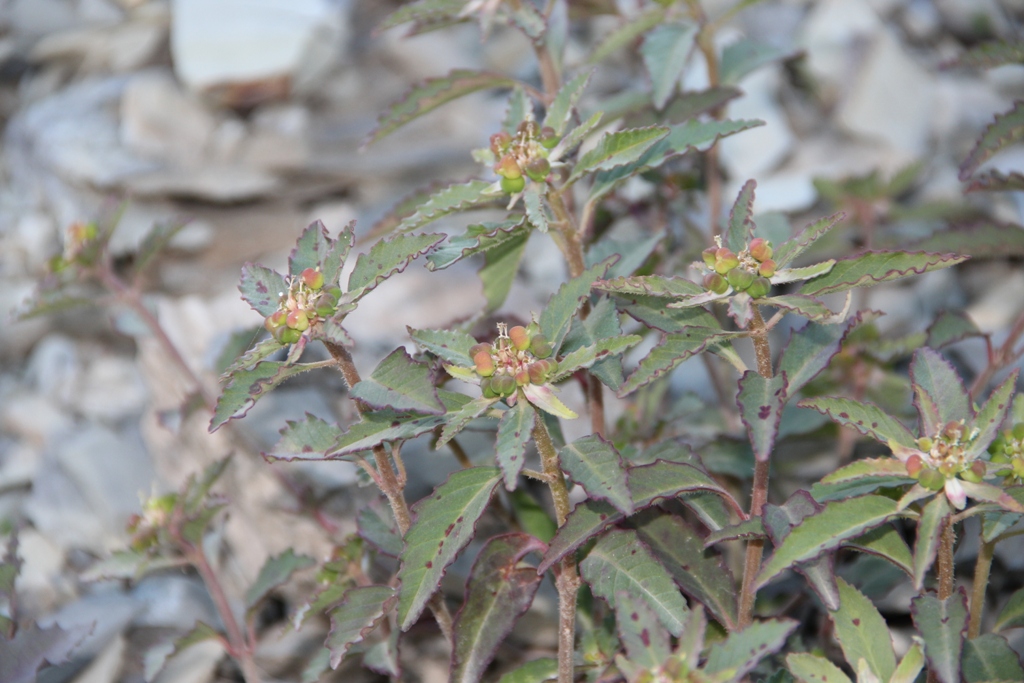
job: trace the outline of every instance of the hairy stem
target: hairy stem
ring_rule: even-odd
[[[976,638],[980,634],[981,622],[984,610],[987,585],[995,548],[995,544],[986,542],[980,537],[980,545],[975,567],[971,600],[968,633],[968,639]]]
[[[411,525],[411,516],[408,505],[404,497],[403,487],[387,453],[383,445],[377,444],[372,450],[380,487],[390,505],[400,532],[403,538]],[[330,342],[324,341],[325,345],[338,367],[349,389],[360,381],[360,375],[348,350],[343,346]],[[452,618],[440,594],[435,594],[429,604],[440,629],[448,642],[452,644]],[[367,411],[367,407],[356,399],[355,404],[360,415]]]
[[[577,595],[580,585],[580,578],[578,574],[574,556],[570,554],[560,561],[555,582],[559,597],[558,658],[558,683],[572,683],[574,679],[575,623]],[[571,510],[567,486],[559,465],[558,456],[543,420],[539,416],[536,420],[532,435],[540,455],[546,480],[551,492],[559,528],[564,524]]]
[[[763,555],[764,545],[763,539],[755,539],[748,542],[747,546],[737,619],[737,628],[742,629],[752,623],[756,592],[754,588],[754,581],[760,569]],[[756,303],[752,308],[752,317],[750,329],[759,374],[767,379],[773,376],[770,346],[767,335],[768,331]],[[750,518],[760,517],[767,501],[770,465],[769,460],[755,462],[755,466],[750,511]]]
[[[938,587],[938,597],[943,600],[947,598],[953,593],[954,581],[954,546],[955,536],[952,522],[947,522],[941,534],[937,557]]]

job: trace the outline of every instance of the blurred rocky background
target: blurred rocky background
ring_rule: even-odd
[[[417,80],[462,67],[484,67],[535,80],[531,47],[518,32],[496,30],[484,45],[474,23],[405,40],[402,29],[373,36],[372,28],[400,3],[350,0],[0,0],[0,310],[16,310],[59,251],[67,224],[111,214],[125,203],[114,244],[128,254],[154,222],[188,221],[148,281],[151,307],[192,368],[217,392],[215,361],[233,333],[262,323],[237,296],[239,267],[250,260],[281,269],[300,228],[319,218],[333,234],[353,219],[360,235],[410,190],[430,182],[461,179],[480,172],[469,154],[497,129],[506,105],[503,93],[479,94],[448,105],[361,153],[360,148],[380,112]],[[149,493],[170,491],[215,459],[235,451],[226,489],[233,503],[221,538],[223,569],[238,596],[268,556],[291,546],[324,560],[336,540],[353,529],[352,512],[372,497],[344,462],[306,468],[264,464],[255,449],[274,440],[283,423],[308,411],[332,420],[349,415],[339,377],[300,378],[271,395],[230,433],[206,434],[206,416],[168,420],[189,389],[156,342],[116,315],[94,309],[0,325],[0,526],[20,529],[19,607],[43,623],[96,623],[74,660],[39,680],[104,683],[140,681],[145,648],[189,628],[196,619],[218,621],[198,578],[169,572],[132,584],[82,581],[81,572],[126,542],[125,522]],[[750,176],[758,179],[758,211],[805,212],[830,210],[814,181],[879,173],[883,179],[921,163],[911,188],[914,202],[964,206],[957,168],[982,127],[1024,93],[1024,67],[1006,67],[982,73],[940,67],[985,38],[1018,36],[1023,0],[765,0],[740,13],[721,35],[723,43],[751,36],[791,56],[754,71],[737,84],[747,94],[729,105],[730,118],[762,118],[768,125],[722,142],[728,197]],[[359,362],[367,369],[405,339],[405,326],[441,326],[479,311],[484,301],[471,266],[428,274],[418,263],[382,288],[349,319]],[[889,311],[887,329],[921,331],[941,309],[965,310],[984,331],[1003,328],[1024,303],[1024,271],[1004,260],[978,267],[944,271],[872,293],[871,306]],[[258,660],[270,679],[296,680],[324,636],[324,623],[297,634],[273,622]],[[564,275],[559,255],[535,240],[509,309],[536,310]],[[195,683],[232,678],[218,645],[191,648],[160,676],[161,683]],[[455,465],[450,457],[425,450],[408,459],[421,494]],[[407,680],[445,681],[445,653],[426,651],[405,664]],[[611,16],[593,20],[571,36],[569,59],[616,24]],[[603,72],[598,85],[606,91],[626,87],[632,73],[622,61]],[[1018,204],[987,195],[984,210],[1020,222]],[[301,510],[297,501],[311,491],[324,506],[319,523]],[[685,76],[688,90],[707,86],[700,64]],[[606,6],[633,13],[640,2],[607,0]],[[372,680],[372,675],[351,669],[337,680]],[[704,3],[712,15],[733,3],[711,0]],[[283,595],[282,615],[299,604]],[[933,216],[912,224],[926,233]]]

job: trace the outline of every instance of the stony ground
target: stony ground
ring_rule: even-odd
[[[505,111],[502,97],[477,95],[449,106],[362,153],[358,150],[380,111],[417,79],[480,65],[531,78],[531,48],[519,34],[497,31],[485,49],[473,24],[404,41],[400,31],[372,37],[371,29],[394,3],[314,0],[7,0],[0,4],[0,118],[3,138],[0,192],[0,310],[16,308],[61,248],[63,229],[73,221],[95,219],[128,199],[115,239],[118,251],[129,252],[154,221],[189,220],[150,280],[151,303],[172,340],[215,393],[214,359],[232,332],[261,323],[236,294],[239,267],[248,260],[280,267],[301,227],[318,218],[334,233],[354,218],[362,235],[404,194],[429,181],[461,178],[477,172],[468,150],[483,146]],[[205,416],[194,417],[171,431],[159,418],[179,404],[188,388],[152,338],[121,335],[107,313],[93,310],[0,325],[0,524],[20,527],[20,551],[25,563],[18,585],[22,613],[64,623],[97,623],[75,661],[45,680],[97,683],[139,680],[144,647],[203,620],[217,620],[197,578],[169,573],[131,585],[82,582],[80,572],[125,542],[124,520],[139,508],[140,495],[175,489],[191,473],[245,443],[271,443],[285,420],[308,412],[335,419],[347,411],[339,378],[298,380],[268,398],[232,434],[207,435]],[[1013,35],[1024,10],[1021,0],[780,0],[763,2],[740,14],[721,39],[754,36],[806,58],[761,68],[738,84],[747,94],[729,106],[730,118],[762,118],[768,125],[727,140],[721,145],[728,195],[750,176],[758,179],[758,211],[823,212],[813,180],[879,172],[886,177],[917,161],[924,164],[914,195],[917,202],[964,202],[956,170],[982,126],[1024,93],[1024,68],[1003,68],[982,74],[940,67],[981,37]],[[351,512],[369,498],[345,464],[275,470],[242,448],[226,483],[233,509],[223,532],[224,571],[238,595],[268,556],[290,546],[322,558],[351,526]],[[405,338],[405,326],[439,326],[474,313],[484,302],[471,266],[430,274],[415,265],[349,319],[361,364],[368,368]],[[1003,329],[1024,303],[1024,271],[1002,261],[873,291],[870,305],[888,311],[887,330],[919,330],[941,309],[965,309],[984,330]],[[299,664],[323,639],[323,624],[297,635],[280,628],[268,638],[260,665],[282,680],[296,680]],[[564,275],[558,256],[539,251],[529,257],[508,307],[534,310]],[[219,647],[196,647],[159,678],[163,683],[201,683],[224,675]],[[295,499],[282,484],[280,473],[325,497],[330,523],[318,524],[295,512]],[[446,662],[428,646],[406,665],[409,680],[444,680]],[[453,466],[424,451],[413,475],[423,491]],[[1017,204],[985,197],[984,208],[1003,218],[1021,221]],[[574,38],[588,41],[615,25],[599,19]],[[699,64],[683,82],[691,90],[707,85]],[[623,87],[612,67],[599,84],[607,90]],[[811,79],[814,98],[796,86]],[[692,386],[684,366],[677,386]],[[1012,153],[999,162],[1020,167]]]

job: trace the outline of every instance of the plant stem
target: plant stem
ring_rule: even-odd
[[[577,595],[580,585],[580,578],[577,572],[574,555],[570,553],[560,561],[555,583],[559,598],[558,657],[558,683],[573,683],[574,677],[575,625]],[[557,453],[542,418],[538,416],[535,422],[532,435],[540,455],[546,480],[552,495],[558,526],[563,526],[571,510],[567,486],[559,464]]]
[[[980,634],[981,622],[985,605],[986,591],[989,579],[989,575],[995,548],[995,543],[986,542],[980,537],[980,545],[975,567],[969,618],[968,639],[976,638]]]
[[[764,539],[755,539],[748,542],[747,546],[737,619],[737,628],[741,630],[752,623],[756,593],[754,581],[760,569],[764,547]],[[769,380],[773,375],[770,346],[767,335],[767,329],[758,307],[753,304],[750,330],[759,374]],[[750,518],[760,517],[767,500],[770,466],[770,462],[757,460],[755,465],[750,512]]]
[[[403,538],[411,525],[411,516],[407,502],[405,501],[403,487],[383,445],[377,444],[372,450],[382,492],[386,495],[400,532]],[[324,341],[325,346],[337,364],[346,383],[350,389],[362,379],[348,350],[343,346],[330,342]],[[439,627],[448,642],[452,644],[452,618],[439,593],[435,594],[429,603]],[[355,404],[360,416],[367,411],[366,405],[356,399]]]
[[[1002,346],[997,350],[993,352],[990,345],[989,361],[985,368],[973,381],[969,392],[972,398],[976,400],[980,394],[998,371],[1020,358],[1022,350],[1014,351],[1013,347],[1024,333],[1024,313],[1021,313],[1015,322]]]
[[[239,664],[246,683],[260,683],[261,678],[255,664],[251,645],[245,637],[230,605],[223,587],[200,545],[193,545],[178,536],[178,540],[182,547],[189,563],[197,569],[212,599],[225,627],[228,643],[229,653]]]
[[[938,588],[938,597],[942,600],[946,599],[953,593],[954,581],[954,544],[955,538],[952,522],[947,522],[942,532],[937,556]]]

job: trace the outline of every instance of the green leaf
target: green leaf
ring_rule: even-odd
[[[922,591],[925,576],[935,559],[941,534],[947,518],[951,511],[945,495],[937,495],[926,505],[922,511],[918,526],[915,544],[914,561],[914,586],[917,591]]]
[[[374,446],[389,441],[409,439],[431,431],[447,421],[445,416],[427,416],[403,414],[390,410],[377,410],[364,413],[360,422],[354,424],[342,435],[332,451],[328,454],[328,458],[336,458],[368,450]],[[460,411],[471,399],[469,397],[451,392],[439,391],[440,396],[448,412]]]
[[[678,85],[687,64],[687,60],[698,32],[698,27],[692,23],[682,22],[666,22],[653,27],[645,36],[640,48],[646,70],[651,80],[653,88],[652,97],[655,109],[662,110]]]
[[[780,245],[774,250],[773,257],[779,269],[786,267],[816,241],[825,235],[842,220],[846,217],[844,213],[840,212],[821,219],[803,229],[800,234]]]
[[[498,683],[543,683],[547,681],[556,680],[558,675],[558,661],[553,658],[541,658],[522,664],[517,668],[505,674],[499,679]]]
[[[881,681],[889,681],[897,666],[896,657],[888,626],[873,604],[856,588],[840,578],[836,580],[840,591],[841,607],[831,613],[835,631],[835,635],[843,650],[847,662],[854,663],[862,659],[866,661],[872,673]]]
[[[1015,681],[1024,680],[1024,671],[1018,655],[1009,645],[1004,637],[992,633],[981,635],[965,642],[962,659],[962,672],[965,683],[983,683],[987,681]]]
[[[552,128],[558,136],[563,135],[571,119],[576,106],[593,73],[592,69],[579,74],[569,81],[562,85],[551,104],[548,108],[543,122],[543,126]]]
[[[821,511],[821,506],[805,491],[797,491],[781,506],[766,504],[762,515],[764,527],[777,548],[805,518]],[[798,564],[795,569],[804,576],[827,609],[833,610],[839,608],[840,598],[835,579],[835,568],[832,553],[826,553],[814,559]]]
[[[224,382],[231,375],[244,368],[250,368],[286,347],[270,336],[257,344],[237,358],[226,367],[221,375]],[[247,332],[246,347],[253,336],[259,333],[258,329],[255,333]]]
[[[760,299],[759,303],[763,305],[769,305],[798,315],[812,321],[827,321],[837,319],[837,314],[821,301],[809,296],[797,294],[781,295]]]
[[[273,590],[286,583],[294,572],[310,567],[316,563],[313,557],[295,554],[294,550],[288,549],[279,555],[268,559],[261,569],[255,581],[248,589],[245,594],[245,606],[249,616],[264,598]]]
[[[593,50],[588,60],[592,65],[627,47],[649,30],[661,24],[665,16],[665,8],[656,5],[650,7],[630,18],[606,36]]]
[[[698,295],[706,292],[701,286],[687,279],[671,276],[650,275],[642,276],[620,277],[608,280],[597,280],[592,287],[596,289],[619,295],[635,295],[673,298]]]
[[[956,225],[946,230],[936,232],[928,237],[907,245],[914,250],[939,253],[955,253],[978,258],[999,258],[1024,255],[1024,230],[1017,224],[988,221],[967,225]]]
[[[652,464],[633,467],[628,470],[628,483],[635,510],[641,510],[663,499],[673,499],[684,493],[711,492],[720,495],[738,512],[738,506],[724,490],[707,474],[693,465],[660,460]],[[544,571],[568,553],[576,549],[596,534],[623,519],[623,514],[608,502],[587,500],[576,506],[551,543],[537,571]]]
[[[349,278],[348,291],[345,298],[349,301],[356,301],[393,274],[403,271],[411,261],[442,241],[446,236],[438,234],[424,234],[416,235],[400,234],[389,239],[376,242],[368,253],[360,254],[356,261],[354,269]]]
[[[647,670],[659,670],[671,653],[671,644],[666,630],[656,627],[658,616],[645,598],[621,589],[615,593],[613,603],[618,632],[631,664]]]
[[[351,388],[349,393],[351,397],[377,409],[390,409],[400,412],[413,412],[425,414],[440,415],[445,414],[445,407],[438,397],[428,365],[414,361],[403,347],[399,347],[382,360],[376,367],[368,378],[364,379]]]
[[[288,292],[289,288],[283,276],[268,268],[247,262],[243,267],[239,288],[242,298],[256,311],[266,317],[278,310],[281,296]]]
[[[632,521],[640,539],[646,544],[668,570],[679,587],[691,597],[706,606],[718,621],[730,631],[735,629],[734,616],[736,612],[736,593],[732,575],[722,558],[713,551],[704,547],[699,535],[680,518],[672,515],[657,512],[653,514],[641,514]]]
[[[531,436],[536,417],[536,412],[528,401],[518,400],[514,406],[503,414],[499,424],[497,435],[496,460],[503,473],[505,488],[510,491],[515,490],[517,478],[525,463],[526,457],[526,448]]]
[[[613,239],[607,236],[603,237],[589,247],[585,255],[586,264],[590,266],[602,261],[616,254],[620,257],[609,270],[606,278],[616,278],[622,276],[629,276],[642,266],[654,252],[665,236],[663,231],[657,231],[645,238],[626,241]]]
[[[683,362],[707,349],[709,345],[726,340],[736,334],[710,328],[696,327],[689,327],[679,332],[665,335],[659,344],[651,350],[649,354],[640,361],[637,367],[618,390],[617,395],[621,398],[667,374]]]
[[[919,413],[922,435],[933,436],[950,421],[969,420],[973,417],[968,393],[956,371],[950,363],[936,351],[926,347],[916,350],[910,366],[910,374],[914,395],[914,404]]]
[[[852,428],[883,443],[892,441],[909,448],[917,448],[916,440],[909,430],[904,424],[884,410],[873,404],[840,397],[822,396],[802,399],[797,405],[802,408],[811,408],[839,423]]]
[[[899,513],[896,501],[878,495],[868,495],[857,498],[827,503],[821,512],[806,518],[775,550],[762,567],[754,586],[760,588],[783,571],[794,564],[812,559],[825,552],[834,549],[844,542],[888,521]]]
[[[754,236],[755,225],[753,221],[753,205],[755,198],[756,181],[748,180],[742,187],[730,212],[729,219],[722,236],[723,244],[737,254],[744,250]]]
[[[543,550],[544,544],[525,534],[513,533],[491,538],[478,556],[469,576],[466,599],[453,624],[453,643],[451,673],[449,679],[450,683],[475,683],[479,681],[502,641],[506,638],[519,618],[528,610],[543,577],[532,566],[519,566],[520,559],[530,552]]]
[[[520,216],[501,222],[489,222],[469,226],[464,235],[449,238],[448,242],[434,249],[427,257],[426,267],[430,270],[442,270],[472,255],[484,254],[509,242],[524,240],[528,233],[524,217]]]
[[[398,609],[399,625],[403,631],[408,630],[418,619],[428,600],[438,587],[445,570],[462,548],[472,539],[477,521],[483,513],[501,477],[500,469],[491,467],[473,467],[453,473],[446,482],[437,487],[432,494],[416,505],[416,518],[406,535],[399,577],[401,581]]]
[[[741,631],[731,632],[724,640],[712,643],[708,649],[707,661],[704,666],[704,673],[728,675],[727,681],[740,681],[757,665],[760,660],[780,650],[784,645],[789,635],[798,625],[797,621],[787,620],[769,620],[752,623]]]
[[[549,382],[554,383],[573,375],[578,370],[588,368],[603,359],[619,355],[638,343],[643,339],[637,335],[625,335],[619,337],[604,339],[592,345],[579,348],[569,353],[559,362],[557,372],[549,377]]]
[[[822,502],[844,499],[869,493],[883,487],[893,487],[916,483],[907,473],[905,465],[895,458],[878,458],[876,459],[861,459],[839,469],[822,478],[820,482],[812,486],[811,493],[815,500]]]
[[[253,368],[238,370],[228,377],[228,384],[223,388],[210,423],[209,430],[213,432],[229,420],[243,417],[256,402],[274,388],[289,378],[308,370],[306,366],[275,362],[263,361]]]
[[[473,361],[469,353],[470,349],[477,343],[476,339],[461,330],[419,330],[411,327],[407,327],[410,338],[420,346],[447,362],[466,367],[473,366]]]
[[[498,245],[485,251],[485,265],[479,270],[479,276],[483,285],[483,291],[487,302],[486,313],[494,312],[503,304],[511,288],[526,246],[529,235],[528,231],[522,231],[513,238],[503,241]]]
[[[543,39],[547,26],[547,20],[532,3],[520,3],[509,8],[509,17],[513,25],[518,28],[529,38],[533,41],[538,42]]]
[[[391,511],[380,504],[380,500],[374,500],[368,505],[361,506],[356,514],[356,519],[359,536],[382,552],[393,557],[400,557],[403,545],[402,538]]]
[[[577,127],[571,129],[551,151],[548,158],[553,162],[560,160],[572,150],[580,144],[596,129],[603,115],[599,112],[593,115]]]
[[[363,653],[362,662],[363,667],[380,675],[389,677],[396,680],[401,679],[401,671],[399,661],[398,642],[399,630],[392,630],[389,636],[380,640],[367,648]]]
[[[1005,629],[1020,627],[1024,626],[1024,589],[1020,589],[1013,593],[1008,601],[1000,613],[993,627],[993,631],[1001,631]]]
[[[928,594],[915,596],[911,601],[911,612],[914,623],[924,641],[925,653],[928,663],[929,671],[934,674],[941,683],[961,683],[961,655],[968,626],[967,595],[962,585],[958,590],[944,600]]]
[[[402,126],[450,101],[480,90],[496,88],[509,88],[517,85],[516,80],[494,73],[462,69],[457,69],[442,77],[427,79],[414,87],[398,101],[391,105],[381,117],[375,130],[371,133],[365,145],[371,144],[390,134]]]
[[[611,264],[612,259],[608,259],[586,270],[579,276],[564,283],[552,297],[539,319],[540,332],[545,336],[554,351],[558,352],[564,339],[570,328],[572,320],[579,308],[589,295],[593,283],[602,277]]]
[[[286,421],[286,426],[280,431],[281,437],[273,447],[262,454],[266,457],[273,460],[311,459],[316,457],[325,458],[327,453],[331,451],[342,434],[341,429],[335,424],[329,423],[307,412],[304,419],[300,421]]]
[[[755,517],[722,527],[711,532],[704,540],[704,547],[711,547],[725,541],[748,539],[765,538],[766,534],[762,519]]]
[[[528,184],[523,194],[524,206],[526,215],[529,222],[533,227],[543,233],[547,233],[551,219],[543,202],[541,195],[541,186],[531,181]]]
[[[167,223],[156,223],[145,235],[132,261],[132,270],[136,273],[141,274],[146,273],[151,263],[159,253],[166,247],[182,228],[189,224],[186,220]]]
[[[392,608],[396,599],[395,589],[389,586],[370,585],[352,587],[346,591],[340,604],[330,612],[331,628],[325,644],[331,653],[330,664],[334,670],[338,667],[351,646],[362,641],[386,615]]]
[[[991,395],[983,407],[978,411],[974,421],[974,427],[979,430],[970,448],[965,455],[969,458],[980,456],[989,446],[998,434],[1000,427],[1003,423],[1011,406],[1018,375],[1018,371],[1014,370],[1011,374]]]
[[[746,371],[739,382],[739,392],[737,396],[737,403],[740,409],[740,417],[745,426],[757,460],[767,462],[771,454],[786,400],[788,383],[784,373],[767,379],[754,371]]]
[[[320,270],[324,278],[324,287],[338,286],[341,270],[354,242],[354,224],[350,223],[341,233],[337,240],[330,239],[324,224],[318,220],[310,224],[303,232],[289,258],[289,274],[298,277],[307,267]]]
[[[846,543],[845,547],[871,554],[886,560],[912,577],[913,573],[913,558],[909,547],[895,527],[889,523],[866,533]]]
[[[573,168],[573,171],[566,183],[570,185],[585,174],[603,170],[607,170],[633,162],[640,158],[659,141],[668,136],[670,129],[663,127],[653,126],[648,128],[630,129],[604,134],[595,147],[581,156]]]
[[[376,34],[405,23],[412,22],[432,23],[440,20],[457,16],[464,8],[467,0],[416,0],[400,7],[390,14],[373,29]]]
[[[485,398],[481,397],[468,402],[458,411],[448,414],[446,423],[438,440],[434,445],[435,450],[439,449],[446,444],[460,432],[472,421],[491,409],[498,399]]]
[[[770,278],[770,282],[775,285],[812,279],[830,272],[835,264],[835,260],[831,259],[804,267],[798,268],[787,268],[779,270]]]
[[[420,228],[447,215],[493,203],[502,196],[491,190],[493,183],[481,180],[472,180],[464,183],[450,185],[435,192],[425,201],[419,205],[414,213],[402,219],[395,229],[400,232],[406,232]]]
[[[201,621],[196,621],[195,626],[184,635],[172,642],[152,648],[144,657],[144,680],[152,682],[162,670],[168,660],[176,656],[189,647],[207,640],[221,640],[221,634],[212,627]],[[47,661],[54,664],[58,661],[47,656]],[[0,639],[0,655],[2,652],[4,643]],[[4,677],[0,680],[9,681],[18,680]],[[0,676],[4,676],[3,667],[0,665]],[[0,662],[5,661],[0,657]],[[34,674],[31,680],[35,680]]]
[[[904,656],[897,667],[889,683],[914,683],[924,666],[924,656],[920,643],[914,642]]]
[[[960,167],[959,175],[960,181],[967,181],[978,168],[997,153],[1007,147],[1024,140],[1024,102],[1018,100],[1010,111],[996,115],[993,122],[985,129],[968,156]]]
[[[800,683],[852,683],[843,671],[831,662],[823,657],[807,653],[792,653],[786,656],[787,668]]]
[[[958,66],[980,69],[988,69],[1008,64],[1015,64],[1024,63],[1024,43],[1014,41],[996,40],[979,44],[960,55],[955,62]]]
[[[722,51],[719,80],[722,84],[731,85],[737,85],[743,77],[762,66],[788,58],[793,53],[782,49],[771,44],[752,39],[740,39],[727,47]]]
[[[555,394],[549,386],[545,385],[540,385],[528,384],[521,387],[521,393],[532,404],[546,413],[553,416],[565,419],[575,419],[579,416],[564,404]]]
[[[640,541],[635,531],[627,530],[613,530],[601,537],[584,560],[580,564],[580,571],[583,578],[590,586],[594,594],[604,599],[609,605],[614,606],[617,592],[622,591],[645,600],[658,616],[659,621],[676,637],[682,634],[684,616],[688,611],[686,603],[668,572]]]
[[[672,126],[668,136],[652,145],[645,153],[633,162],[613,169],[598,172],[595,176],[587,203],[592,204],[605,195],[625,180],[636,175],[646,169],[658,167],[672,157],[682,154],[693,148],[709,145],[720,139],[757,126],[764,125],[763,121],[755,120],[692,120]]]
[[[627,484],[627,473],[621,456],[612,444],[596,434],[580,438],[560,450],[559,459],[561,467],[573,481],[584,489],[590,499],[607,501],[627,516],[634,513],[633,502]]]
[[[532,111],[532,104],[528,99],[523,88],[518,85],[511,90],[505,116],[502,123],[502,130],[514,137],[516,135],[518,126],[522,121],[526,120],[528,110]]]
[[[860,255],[837,260],[829,272],[806,282],[799,292],[801,294],[816,296],[845,291],[857,287],[866,287],[916,274],[920,274],[952,266],[966,261],[967,257],[950,254],[934,254],[923,252],[897,252],[866,252]]]
[[[824,325],[811,322],[798,331],[792,332],[779,360],[777,373],[786,375],[788,384],[787,391],[788,396],[794,396],[810,381],[826,368],[831,361],[839,352],[844,340],[852,329],[861,321],[855,317],[844,324]]]
[[[939,349],[969,338],[983,336],[981,332],[967,314],[961,311],[944,311],[939,313],[927,331],[927,346],[935,349]]]

